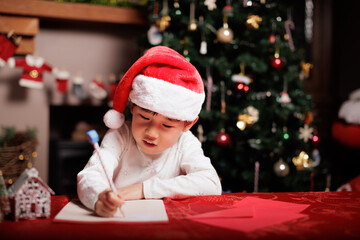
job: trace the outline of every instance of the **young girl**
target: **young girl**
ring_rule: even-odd
[[[78,175],[78,195],[83,204],[96,212],[100,216],[113,216],[118,207],[122,205],[124,200],[150,198],[184,198],[192,196],[209,195],[221,195],[221,185],[217,174],[209,159],[204,154],[199,141],[189,130],[197,122],[199,113],[205,97],[202,79],[196,68],[181,55],[168,47],[158,46],[150,49],[134,63],[121,80],[117,87],[114,98],[114,109],[108,111],[104,117],[104,122],[110,129],[103,138],[100,150],[107,171],[111,176],[117,189],[117,194],[111,191],[104,176],[96,154],[91,157],[87,165]],[[131,102],[130,107],[132,118],[132,122],[124,122],[123,114],[129,98]]]

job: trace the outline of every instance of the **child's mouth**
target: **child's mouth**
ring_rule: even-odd
[[[154,147],[157,145],[153,143],[146,140],[143,140],[144,144],[148,147]]]

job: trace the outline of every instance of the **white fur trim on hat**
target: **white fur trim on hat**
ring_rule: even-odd
[[[6,64],[6,63],[0,56],[0,67],[4,67]]]
[[[161,114],[167,117],[183,121],[192,121],[196,119],[201,110],[202,103],[204,102],[205,96],[204,92],[199,93],[178,85],[170,83],[166,81],[142,75],[137,75],[133,81],[132,90],[129,95],[130,100],[137,105],[141,107]]]
[[[14,68],[15,66],[15,58],[14,57],[10,57],[7,62],[7,63],[10,68]]]
[[[103,120],[106,126],[112,129],[117,129],[121,127],[124,122],[125,118],[123,114],[115,110],[111,109],[112,110],[107,111],[105,115],[104,116]]]

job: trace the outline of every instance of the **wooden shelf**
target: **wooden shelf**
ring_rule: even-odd
[[[141,25],[146,25],[147,21],[147,16],[145,12],[136,9],[104,6],[100,5],[78,3],[56,2],[40,0],[5,0],[7,1],[0,0],[0,13],[2,14],[22,16],[29,16],[41,18],[64,20],[99,22],[120,24]]]

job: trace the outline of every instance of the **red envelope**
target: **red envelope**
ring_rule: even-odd
[[[238,231],[249,232],[262,228],[301,218],[308,215],[298,213],[310,206],[309,204],[299,204],[277,201],[264,199],[253,197],[248,197],[234,204],[234,208],[201,214],[195,215],[188,218],[194,221],[218,227],[220,227]],[[251,216],[249,209],[252,209],[253,216]]]
[[[187,217],[191,219],[208,218],[252,218],[254,215],[254,210],[252,205],[245,205],[237,208],[233,208],[224,210],[215,211],[191,216]]]

